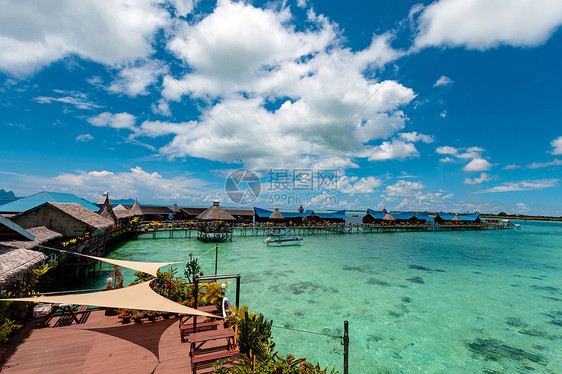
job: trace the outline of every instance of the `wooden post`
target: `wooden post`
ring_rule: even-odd
[[[218,244],[216,244],[215,259],[215,275],[217,275],[218,265]]]
[[[348,366],[349,346],[349,341],[348,326],[348,322],[346,319],[344,322],[344,334],[343,338],[344,352],[344,367],[343,365],[344,374],[348,374]]]
[[[194,309],[197,309],[198,291],[199,276],[196,273],[194,276]],[[196,331],[197,320],[197,316],[195,314],[193,317],[193,333],[197,332]]]
[[[241,279],[239,274],[237,278],[236,295],[236,301],[235,303],[237,308],[239,308],[240,292],[240,281]]]

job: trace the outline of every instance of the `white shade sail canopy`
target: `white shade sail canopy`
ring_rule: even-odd
[[[156,278],[158,269],[165,266],[174,264],[178,264],[187,262],[188,261],[170,262],[144,262],[121,260],[99,257],[88,255],[82,254],[81,256],[90,258],[104,262],[134,270],[135,270],[155,276]]]
[[[4,299],[0,299],[0,301],[12,302],[13,301],[69,304],[116,308],[145,310],[150,311],[176,313],[216,318],[216,315],[203,312],[196,309],[190,308],[168,299],[158,294],[152,290],[148,281],[136,285],[118,289],[88,293],[51,296]]]

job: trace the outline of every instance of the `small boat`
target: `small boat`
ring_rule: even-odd
[[[264,240],[264,244],[265,243],[270,246],[285,246],[302,245],[304,241],[303,237],[296,236],[292,233],[270,233],[268,238]]]

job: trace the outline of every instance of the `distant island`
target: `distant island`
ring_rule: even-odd
[[[16,197],[13,191],[7,191],[3,189],[0,189],[0,205],[8,203],[19,199],[19,197]]]
[[[521,215],[523,214],[516,215],[508,214],[504,212],[501,212],[497,214],[480,214],[481,218],[504,219],[509,219],[528,220],[551,221],[562,221],[562,217],[537,216]]]

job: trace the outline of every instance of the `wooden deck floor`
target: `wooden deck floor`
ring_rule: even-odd
[[[55,327],[56,318],[52,320],[49,326],[44,328],[35,328],[37,321],[29,322],[25,328],[11,340],[8,349],[8,357],[0,369],[1,373],[42,373],[98,373],[102,372],[113,373],[163,374],[168,373],[186,374],[191,372],[188,343],[181,343],[177,318],[167,320],[159,319],[153,322],[145,321],[141,324],[123,324],[117,316],[106,317],[103,311],[96,311],[91,313],[85,324]]]

